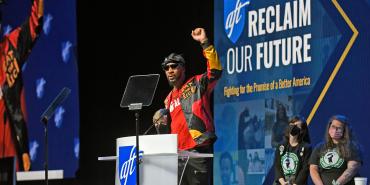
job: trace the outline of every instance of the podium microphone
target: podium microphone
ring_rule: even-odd
[[[155,125],[156,124],[152,124],[144,133],[143,135],[146,135]],[[158,135],[159,133],[159,132],[157,128],[156,129]]]

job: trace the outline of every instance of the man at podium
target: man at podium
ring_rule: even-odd
[[[152,118],[157,127],[167,123],[161,121],[162,114],[168,114],[170,122],[169,127],[170,133],[178,135],[178,149],[202,153],[213,153],[213,144],[216,140],[216,136],[214,130],[214,125],[210,105],[210,95],[221,75],[222,69],[220,62],[215,49],[210,43],[203,28],[195,28],[191,34],[194,40],[199,42],[203,49],[203,54],[207,61],[207,71],[202,74],[193,76],[186,80],[185,75],[185,60],[181,54],[172,53],[163,60],[162,67],[169,83],[173,88],[164,101],[166,111],[161,110],[156,112]],[[212,158],[192,158],[179,161],[179,177],[182,185],[189,184],[200,184],[204,185],[209,184],[212,177]],[[186,167],[183,174],[184,167]]]

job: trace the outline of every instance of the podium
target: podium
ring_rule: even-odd
[[[177,134],[163,134],[161,135],[147,135],[139,136],[140,148],[139,157],[141,162],[139,166],[140,170],[140,185],[155,185],[159,184],[172,185],[177,185],[179,180],[178,177],[178,158],[212,158],[214,154],[202,153],[197,153],[186,151],[182,151],[178,152],[177,147]],[[128,137],[124,137],[116,139],[116,156],[97,157],[99,161],[116,161],[115,180],[115,185],[136,185],[136,141],[136,136],[132,136]]]
[[[164,134],[162,135],[149,135],[139,136],[139,143],[140,147],[139,151],[140,167],[140,185],[166,184],[167,185],[177,185],[178,177],[178,164],[177,141],[177,134]],[[116,161],[116,176],[115,185],[136,185],[136,176],[135,172],[136,168],[135,162],[136,158],[136,139],[135,135],[130,137],[117,138],[116,153],[117,156]]]

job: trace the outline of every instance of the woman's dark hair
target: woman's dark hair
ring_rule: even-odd
[[[298,136],[298,143],[307,142],[305,143],[310,143],[310,138],[307,123],[305,118],[301,116],[297,115],[295,115],[290,119],[289,124],[291,124],[299,121],[303,124],[301,124],[300,134]],[[288,143],[289,142],[290,128],[291,127],[287,127],[285,131],[285,139]]]

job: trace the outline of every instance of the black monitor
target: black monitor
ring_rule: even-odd
[[[125,91],[120,104],[120,107],[128,107],[132,104],[140,103],[143,106],[150,106],[152,102],[155,92],[159,79],[160,75],[158,74],[150,74],[148,75],[138,75],[130,76],[126,86]]]

